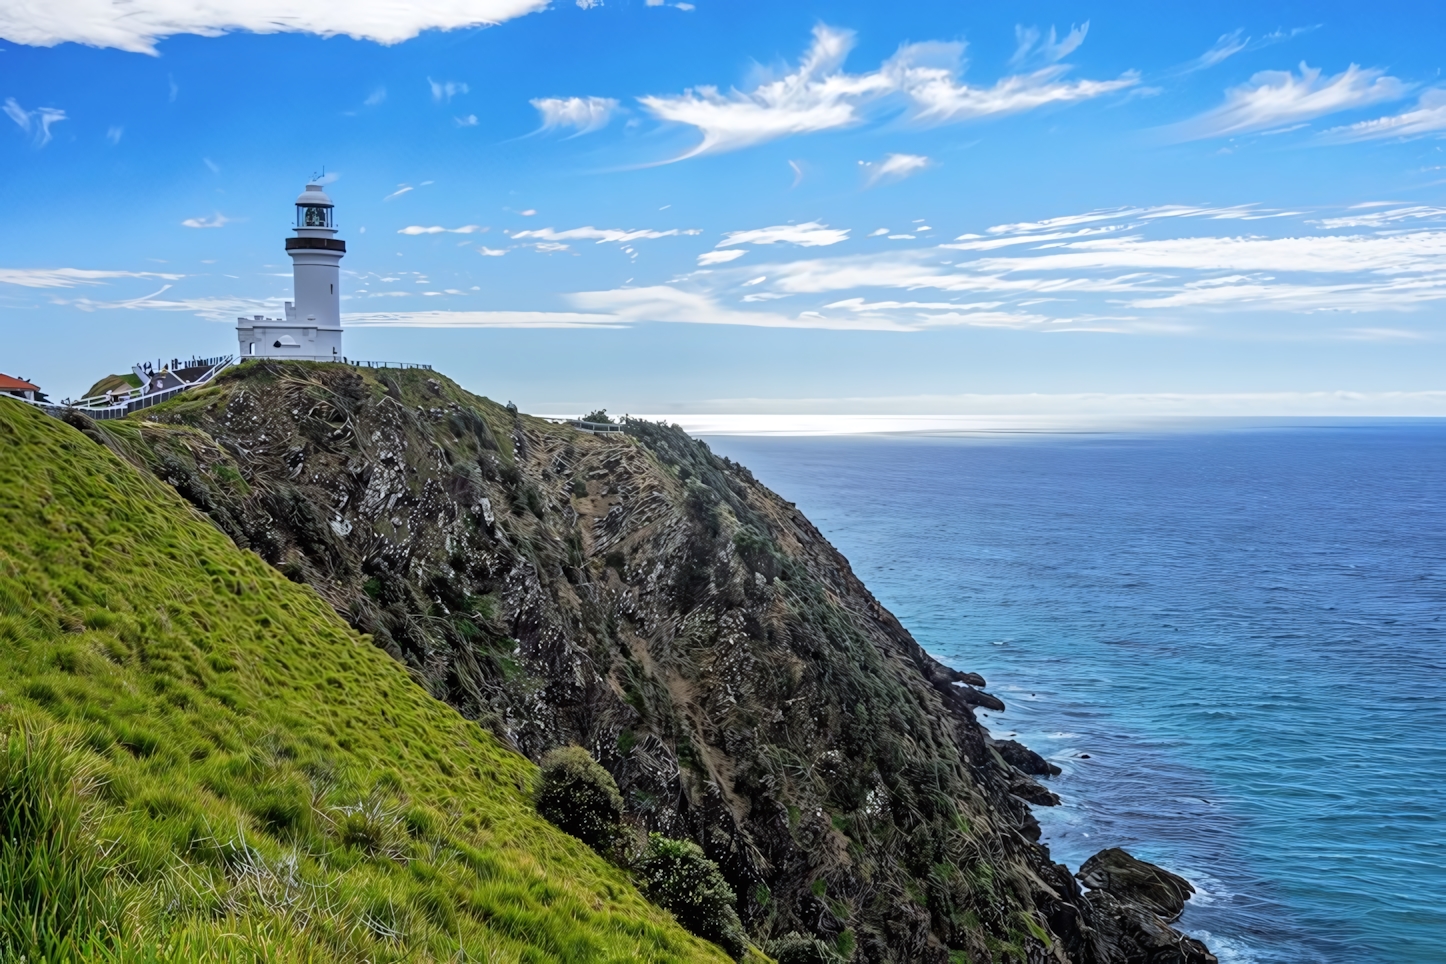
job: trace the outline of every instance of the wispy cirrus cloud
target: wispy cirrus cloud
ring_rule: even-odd
[[[347,3],[298,5],[287,0],[213,0],[202,5],[178,0],[58,0],[48,3],[0,4],[0,37],[15,43],[47,47],[67,42],[155,55],[158,41],[181,34],[212,36],[233,32],[270,33],[292,32],[332,36],[342,35],[389,45],[411,39],[426,30],[489,26],[544,9],[548,0],[446,0],[430,3],[400,4],[385,0],[353,0]]]
[[[727,263],[743,257],[747,254],[747,250],[734,248],[723,250],[717,250],[701,253],[697,259],[698,266],[707,266]]]
[[[1259,49],[1289,40],[1316,29],[1316,25],[1288,29],[1280,29],[1258,37],[1247,36],[1242,27],[1220,36],[1214,44],[1199,56],[1179,69],[1176,73],[1189,73],[1210,68],[1241,52]]]
[[[1415,137],[1446,132],[1446,89],[1434,88],[1422,93],[1415,107],[1397,114],[1330,129],[1322,133],[1325,138],[1338,141],[1356,141]]]
[[[1446,220],[1446,208],[1424,205],[1414,205],[1402,206],[1379,202],[1372,202],[1366,204],[1354,205],[1345,215],[1316,219],[1311,222],[1323,228],[1334,230],[1344,228],[1386,228],[1403,222],[1436,221]]]
[[[589,240],[599,243],[617,243],[628,244],[636,241],[702,234],[700,229],[668,229],[664,230],[642,229],[603,229],[589,226],[571,229],[557,230],[551,227],[513,232],[510,236],[515,240],[528,239],[547,242]]]
[[[173,281],[185,278],[184,274],[67,268],[50,269],[0,268],[0,284],[8,284],[31,288],[67,288],[82,285],[100,285],[111,280],[133,278],[145,278]]]
[[[47,145],[52,139],[51,126],[68,118],[64,110],[50,107],[43,107],[32,110],[26,110],[12,97],[8,97],[1,109],[21,130],[32,136],[34,145],[38,148]]]
[[[1047,105],[1087,100],[1137,84],[1138,76],[1130,72],[1113,81],[1064,80],[1068,67],[1057,63],[1029,73],[1008,76],[985,88],[961,81],[963,43],[927,42],[906,45],[875,71],[859,74],[846,73],[842,66],[854,43],[854,33],[822,25],[815,28],[813,43],[795,69],[778,79],[767,81],[746,92],[734,89],[725,95],[712,86],[701,86],[673,96],[647,96],[639,99],[646,110],[659,120],[691,126],[702,135],[699,144],[676,160],[743,148],[788,136],[845,128],[864,122],[874,107],[892,104],[920,124],[942,124],[1022,112]],[[1071,50],[1084,38],[1081,30],[1054,45]]]
[[[764,245],[784,243],[807,247],[827,246],[839,243],[848,239],[850,229],[833,229],[821,223],[812,221],[801,224],[779,225],[761,228],[730,232],[715,247],[722,248],[743,244]]]
[[[897,153],[891,153],[882,160],[875,162],[859,161],[866,175],[868,185],[873,186],[883,181],[901,180],[928,168],[932,163],[927,156]]]
[[[612,315],[595,313],[544,311],[435,311],[368,312],[344,314],[344,320],[347,327],[392,328],[442,328],[461,329],[484,328],[622,328],[624,324]]]
[[[1351,64],[1345,71],[1333,76],[1324,76],[1322,70],[1302,63],[1298,74],[1290,71],[1263,71],[1255,74],[1248,83],[1227,89],[1224,104],[1176,127],[1174,132],[1182,139],[1189,140],[1261,132],[1296,124],[1304,124],[1326,115],[1370,106],[1406,96],[1412,86],[1379,70]]]
[[[1058,62],[1071,53],[1083,43],[1089,28],[1089,21],[1079,26],[1072,26],[1070,32],[1062,39],[1058,39],[1055,26],[1051,26],[1047,38],[1035,27],[1016,26],[1017,48],[1009,62],[1013,67],[1032,61],[1050,63]]]
[[[410,236],[430,235],[443,233],[466,234],[478,233],[488,231],[485,227],[473,224],[469,224],[454,228],[448,228],[441,226],[429,226],[411,225],[398,230],[398,234]]]
[[[542,98],[530,100],[531,105],[537,109],[541,117],[541,130],[573,129],[576,136],[599,130],[606,126],[619,108],[619,103],[614,98],[590,97]]]

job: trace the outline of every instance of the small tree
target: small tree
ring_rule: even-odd
[[[599,852],[606,850],[620,835],[623,801],[613,777],[581,746],[567,746],[552,750],[544,756],[535,796],[535,805],[539,814],[562,830],[580,839]]]
[[[747,940],[735,907],[736,895],[723,877],[716,863],[708,859],[698,845],[690,841],[674,840],[653,832],[643,856],[637,861],[636,870],[644,893],[653,901],[671,912],[683,926],[696,935],[719,945],[736,958],[740,958],[747,947]]]
[[[591,413],[583,416],[581,420],[587,422],[606,424],[613,424],[614,420],[607,415],[606,409],[599,409]]]

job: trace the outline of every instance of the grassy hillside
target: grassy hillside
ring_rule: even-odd
[[[505,961],[728,960],[643,900],[620,872],[534,815],[525,795],[534,767],[414,684],[401,666],[346,626],[310,588],[293,584],[252,554],[240,550],[171,491],[65,425],[21,404],[0,401],[0,837],[0,938],[32,960]]]

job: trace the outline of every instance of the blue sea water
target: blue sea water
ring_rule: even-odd
[[[1009,709],[982,719],[997,734],[1012,734],[1064,767],[1051,784],[1065,803],[1036,810],[1053,854],[1073,867],[1100,848],[1117,845],[1183,874],[1199,888],[1180,925],[1208,942],[1223,962],[1446,962],[1446,422],[1421,421],[1180,432],[927,438],[709,438],[714,450],[740,461],[812,519],[852,562],[856,572],[928,650],[948,664],[984,674]]]

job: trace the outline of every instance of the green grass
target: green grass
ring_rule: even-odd
[[[722,951],[691,936],[641,896],[623,873],[536,816],[527,801],[535,767],[417,686],[403,668],[345,625],[319,597],[235,546],[172,492],[67,426],[23,405],[0,401],[0,834],[0,959],[128,961],[726,961]]]

